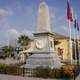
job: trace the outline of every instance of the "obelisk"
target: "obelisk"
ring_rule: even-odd
[[[60,68],[63,64],[62,65],[61,61],[59,57],[54,50],[54,36],[51,32],[50,20],[49,11],[47,4],[45,2],[41,2],[39,8],[38,23],[37,28],[37,32],[33,33],[34,37],[34,45],[33,50],[29,53],[32,53],[32,55],[28,57],[27,61],[26,59],[26,64],[24,65],[26,69],[27,68],[34,69],[41,66],[44,67],[56,68]]]
[[[50,18],[48,6],[45,2],[41,2],[39,6],[38,17],[37,32],[41,33],[42,32],[50,32],[51,30],[50,22]]]

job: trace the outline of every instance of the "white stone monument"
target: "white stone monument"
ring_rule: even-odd
[[[47,67],[56,68],[60,68],[62,65],[61,61],[56,52],[54,52],[54,36],[51,32],[50,18],[49,13],[48,5],[44,2],[41,2],[39,8],[38,23],[37,27],[37,31],[38,32],[34,33],[34,47],[32,52],[30,53],[33,53],[31,56],[30,55],[26,61],[26,64],[23,66],[26,68],[33,68],[33,69],[40,66]]]
[[[38,16],[38,21],[37,28],[37,32],[41,32],[39,33],[44,32],[51,32],[51,28],[49,27],[51,27],[50,23],[50,19],[48,5],[44,2],[42,2],[39,7]]]

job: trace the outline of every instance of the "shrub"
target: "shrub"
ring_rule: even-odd
[[[51,69],[48,67],[45,68],[40,66],[41,67],[37,67],[35,70],[35,73],[36,77],[48,78],[49,76],[50,71],[51,73]]]
[[[62,73],[61,75],[62,72],[62,71],[63,70],[54,68],[52,69],[49,67],[43,68],[45,67],[37,67],[35,71],[35,73],[36,77],[49,78],[58,78],[62,77]]]
[[[64,65],[63,67],[59,69],[55,68],[52,69],[48,67],[44,68],[45,67],[37,67],[35,71],[35,73],[36,77],[49,78],[73,78],[74,74],[75,67],[72,65]]]
[[[5,68],[9,66],[8,64],[0,63],[0,68]]]
[[[73,72],[75,69],[74,65],[69,65],[71,64],[67,65],[64,65],[63,68],[63,72],[65,77],[73,77],[74,76],[74,72]]]
[[[19,69],[19,66],[14,65],[10,64],[12,65],[8,64],[1,64],[0,62],[0,73],[3,74],[5,74],[16,75],[20,75],[24,72],[23,71],[20,67]]]

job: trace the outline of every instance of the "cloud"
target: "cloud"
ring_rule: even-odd
[[[16,43],[17,39],[20,34],[16,29],[11,29],[4,31],[3,29],[0,33],[1,38],[0,39],[0,46],[8,45],[9,43],[14,46],[16,45]]]
[[[9,29],[9,31],[8,29],[6,33],[9,35],[6,35],[8,39],[6,40],[8,40],[7,43],[7,45],[9,40],[9,44],[13,46],[16,46],[17,44],[17,40],[21,33],[17,30],[15,29]]]
[[[9,17],[13,15],[13,11],[9,9],[6,9],[0,8],[0,31],[5,29],[5,30],[9,28],[10,28]]]
[[[0,17],[4,17],[12,15],[13,13],[11,10],[0,8]]]
[[[7,32],[9,37],[12,37],[10,38],[14,37],[18,37],[20,34],[20,32],[15,29],[9,29]]]
[[[34,32],[32,31],[26,30],[22,30],[21,32],[15,29],[10,29],[6,30],[4,33],[4,31],[0,32],[1,36],[0,41],[0,46],[8,45],[9,44],[13,46],[16,46],[17,44],[18,37],[21,35],[25,35],[32,39],[33,37],[32,33]]]

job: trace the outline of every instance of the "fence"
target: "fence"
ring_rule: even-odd
[[[73,70],[72,70],[68,72],[66,72],[66,71],[62,69],[58,70],[56,69],[52,70],[52,72],[48,69],[27,69],[23,67],[24,68],[16,67],[7,67],[3,68],[4,67],[0,68],[0,74],[4,74],[15,75],[24,76],[22,77],[26,76],[37,77],[50,78],[74,78],[74,80],[75,80],[75,78],[80,72],[79,70],[75,70],[77,71]]]

